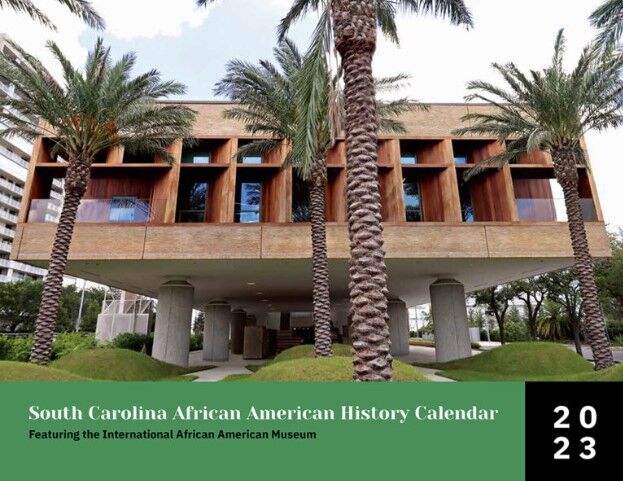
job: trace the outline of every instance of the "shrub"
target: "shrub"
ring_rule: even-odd
[[[6,360],[25,362],[29,361],[33,340],[33,336],[28,336],[26,337],[15,337],[10,341],[10,345],[9,354]]]
[[[133,333],[122,333],[113,339],[111,344],[113,348],[132,350],[138,352],[142,352],[144,347],[147,352],[147,347],[149,344],[149,351],[151,351],[151,345],[153,341],[150,335],[146,335]]]
[[[505,339],[507,342],[511,342],[528,341],[530,338],[528,327],[526,322],[510,322],[505,324]]]
[[[52,349],[52,359],[56,359],[75,351],[95,348],[97,345],[94,334],[84,334],[73,332],[61,333],[55,338]]]
[[[6,336],[0,336],[0,360],[4,360],[8,359],[8,357],[11,345],[11,340]]]
[[[190,350],[192,351],[201,350],[203,347],[203,335],[201,334],[192,334],[190,338]]]

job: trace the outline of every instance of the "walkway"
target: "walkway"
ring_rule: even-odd
[[[189,357],[189,366],[200,366],[208,364],[217,366],[214,368],[196,372],[189,374],[189,375],[197,377],[196,382],[214,382],[219,381],[230,375],[237,374],[252,374],[245,366],[250,365],[265,364],[266,360],[244,360],[241,355],[236,355],[230,354],[230,361],[222,362],[210,362],[202,360],[202,351],[192,351]]]

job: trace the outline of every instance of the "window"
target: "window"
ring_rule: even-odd
[[[403,187],[407,222],[421,222],[423,219],[423,215],[421,202],[420,187],[418,180],[407,180],[405,179],[403,183]]]
[[[149,203],[132,196],[114,196],[110,202],[109,222],[114,223],[138,223],[147,222],[149,218]]]
[[[460,187],[460,199],[461,205],[462,219],[464,222],[471,223],[475,221],[474,209],[473,208],[472,198],[469,185],[466,183],[462,183]]]
[[[417,164],[417,154],[413,151],[406,151],[406,152],[401,149],[401,164],[412,165]]]
[[[239,157],[238,162],[244,164],[262,164],[262,157],[259,155],[252,155],[250,154]],[[246,146],[254,142],[250,140],[240,140],[238,144],[239,148]]]
[[[193,164],[207,164],[211,163],[211,151],[208,144],[204,142],[200,142],[197,146],[189,149],[184,149],[182,157],[182,163]]]
[[[292,222],[310,222],[311,218],[310,207],[309,189],[307,184],[298,177],[296,174],[293,179],[292,194]]]
[[[206,213],[207,197],[209,189],[208,182],[205,181],[191,182],[185,190],[181,192],[181,197],[179,201],[180,207],[177,214],[177,222],[184,223],[195,223],[204,222],[206,217]]]
[[[243,182],[240,183],[236,193],[236,199],[235,222],[244,223],[259,223],[261,220],[260,215],[262,192],[262,184],[259,182]]]

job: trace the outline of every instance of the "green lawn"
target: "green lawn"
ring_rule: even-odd
[[[310,345],[297,346],[282,352],[272,361],[263,365],[247,366],[252,374],[231,375],[222,381],[263,381],[267,382],[274,381],[352,381],[353,370],[351,352],[351,347],[346,345],[334,344],[333,348],[334,356],[327,358],[314,358],[314,347]],[[426,381],[428,380],[413,367],[399,361],[394,361],[394,381]]]
[[[604,371],[595,372],[591,363],[563,345],[545,342],[536,343],[518,343],[508,344],[472,357],[444,363],[425,364],[421,366],[443,371],[440,375],[459,381],[623,381],[623,366],[619,365]]]
[[[303,358],[314,358],[315,356],[314,345],[300,345],[287,349],[276,356],[272,362],[277,362],[286,361]],[[348,357],[352,355],[351,346],[342,344],[333,344],[332,348],[334,356],[343,356]]]
[[[61,370],[49,367],[45,367],[23,362],[7,361],[0,361],[0,381],[82,381],[89,380],[84,377]]]
[[[162,362],[142,353],[124,349],[105,348],[80,351],[69,354],[52,363],[51,367],[59,369],[87,378],[98,380],[133,381],[152,381],[161,380],[170,381],[174,380],[185,381],[193,380],[188,377],[180,377],[184,374],[206,368],[183,368]]]

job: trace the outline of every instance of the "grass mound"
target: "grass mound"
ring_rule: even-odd
[[[536,376],[557,375],[562,375],[592,371],[592,364],[567,347],[559,344],[543,342],[535,343],[520,343],[508,344],[472,357],[448,362],[428,365],[430,367],[446,371],[473,371],[503,375],[532,375]]]
[[[298,359],[303,358],[315,358],[314,345],[299,345],[301,346],[296,346],[283,351],[274,358],[273,363]],[[344,356],[348,357],[352,355],[351,346],[342,344],[333,344],[332,347],[334,356]]]
[[[328,358],[311,358],[305,357],[288,361],[274,362],[262,368],[253,374],[228,380],[251,381],[261,381],[265,382],[280,381],[352,381],[353,366],[351,357],[339,356],[335,356]],[[426,381],[426,378],[410,365],[394,361],[394,381]]]
[[[459,381],[535,381],[594,380],[595,375],[603,377],[608,375],[594,372],[592,364],[564,345],[545,342],[508,344],[472,357],[443,363],[428,364],[424,366],[444,371],[440,375]],[[616,377],[617,373],[607,374]]]
[[[77,375],[99,380],[132,381],[170,380],[174,377],[190,372],[191,370],[168,364],[157,360],[145,354],[125,349],[104,348],[73,352],[52,363],[52,367],[66,371]]]
[[[51,367],[45,367],[23,362],[7,361],[0,361],[0,381],[84,381],[88,380],[84,377]]]

